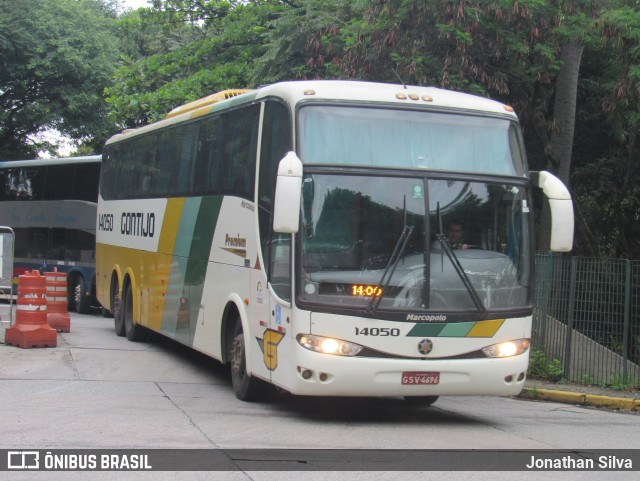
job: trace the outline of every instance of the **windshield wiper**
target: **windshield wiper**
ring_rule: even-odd
[[[381,278],[378,284],[378,290],[377,288],[369,300],[366,311],[368,315],[376,311],[387,288],[398,264],[404,253],[408,244],[408,241],[415,227],[406,225],[407,221],[406,208],[406,198],[405,196],[404,213],[404,226],[402,232],[395,245],[394,249]],[[379,291],[379,295],[375,294]]]
[[[440,242],[442,249],[447,255],[453,266],[456,272],[462,281],[472,300],[472,301],[480,313],[481,320],[487,316],[487,311],[482,301],[463,268],[449,243],[447,238],[442,229],[442,222],[439,203],[438,202],[437,209],[439,231],[436,235],[436,239]]]

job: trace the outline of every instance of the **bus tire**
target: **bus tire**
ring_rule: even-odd
[[[264,386],[263,382],[248,374],[246,368],[246,359],[245,340],[241,322],[239,318],[236,318],[233,324],[231,340],[227,343],[228,349],[227,359],[229,359],[231,367],[231,380],[234,393],[238,399],[249,402],[260,400],[264,394]]]
[[[121,311],[121,315],[124,321],[124,328],[126,336],[129,341],[136,342],[144,340],[145,334],[144,327],[134,322],[133,317],[133,296],[131,284],[127,283]]]
[[[405,396],[404,401],[412,405],[421,406],[430,406],[436,402],[439,398],[439,396]]]
[[[111,308],[113,313],[114,319],[114,325],[116,334],[122,338],[125,334],[125,326],[123,314],[123,310],[121,305],[119,293],[119,287],[116,282],[116,284],[112,286],[111,295]]]
[[[80,314],[85,314],[89,313],[91,306],[90,298],[85,295],[85,282],[83,277],[79,274],[74,282],[73,286],[73,290],[72,294],[74,298],[74,303],[75,311]]]

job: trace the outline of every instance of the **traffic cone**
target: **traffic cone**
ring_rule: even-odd
[[[57,343],[57,332],[47,324],[46,279],[36,270],[18,277],[18,295],[16,305],[16,323],[5,332],[5,344],[23,348],[40,347],[55,347]]]
[[[59,332],[70,333],[70,317],[67,306],[68,302],[67,297],[67,274],[63,272],[58,272],[55,267],[53,272],[48,272],[44,273],[46,281],[47,317],[47,324]]]

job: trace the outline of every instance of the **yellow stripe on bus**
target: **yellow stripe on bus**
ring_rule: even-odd
[[[158,252],[169,254],[173,254],[175,244],[177,236],[179,224],[185,202],[185,198],[173,198],[168,199],[166,208],[158,246]]]
[[[505,321],[504,319],[499,319],[493,320],[478,321],[471,330],[467,333],[466,337],[493,337],[495,334]]]
[[[162,321],[169,285],[174,250],[177,238],[180,221],[185,202],[185,198],[173,198],[168,199],[158,245],[158,253],[151,262],[147,271],[150,275],[143,281],[146,288],[142,292],[143,301],[147,302],[142,306],[141,317],[148,319],[148,327],[159,332],[162,326]]]

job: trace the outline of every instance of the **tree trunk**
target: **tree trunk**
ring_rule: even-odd
[[[549,158],[547,169],[561,179],[569,189],[569,177],[575,124],[577,93],[577,87],[580,63],[583,50],[583,46],[570,43],[562,47],[560,57],[562,64],[556,79],[553,124],[550,140],[547,151]],[[550,210],[546,201],[544,205],[538,239],[538,249],[545,251],[549,250],[551,227]]]

